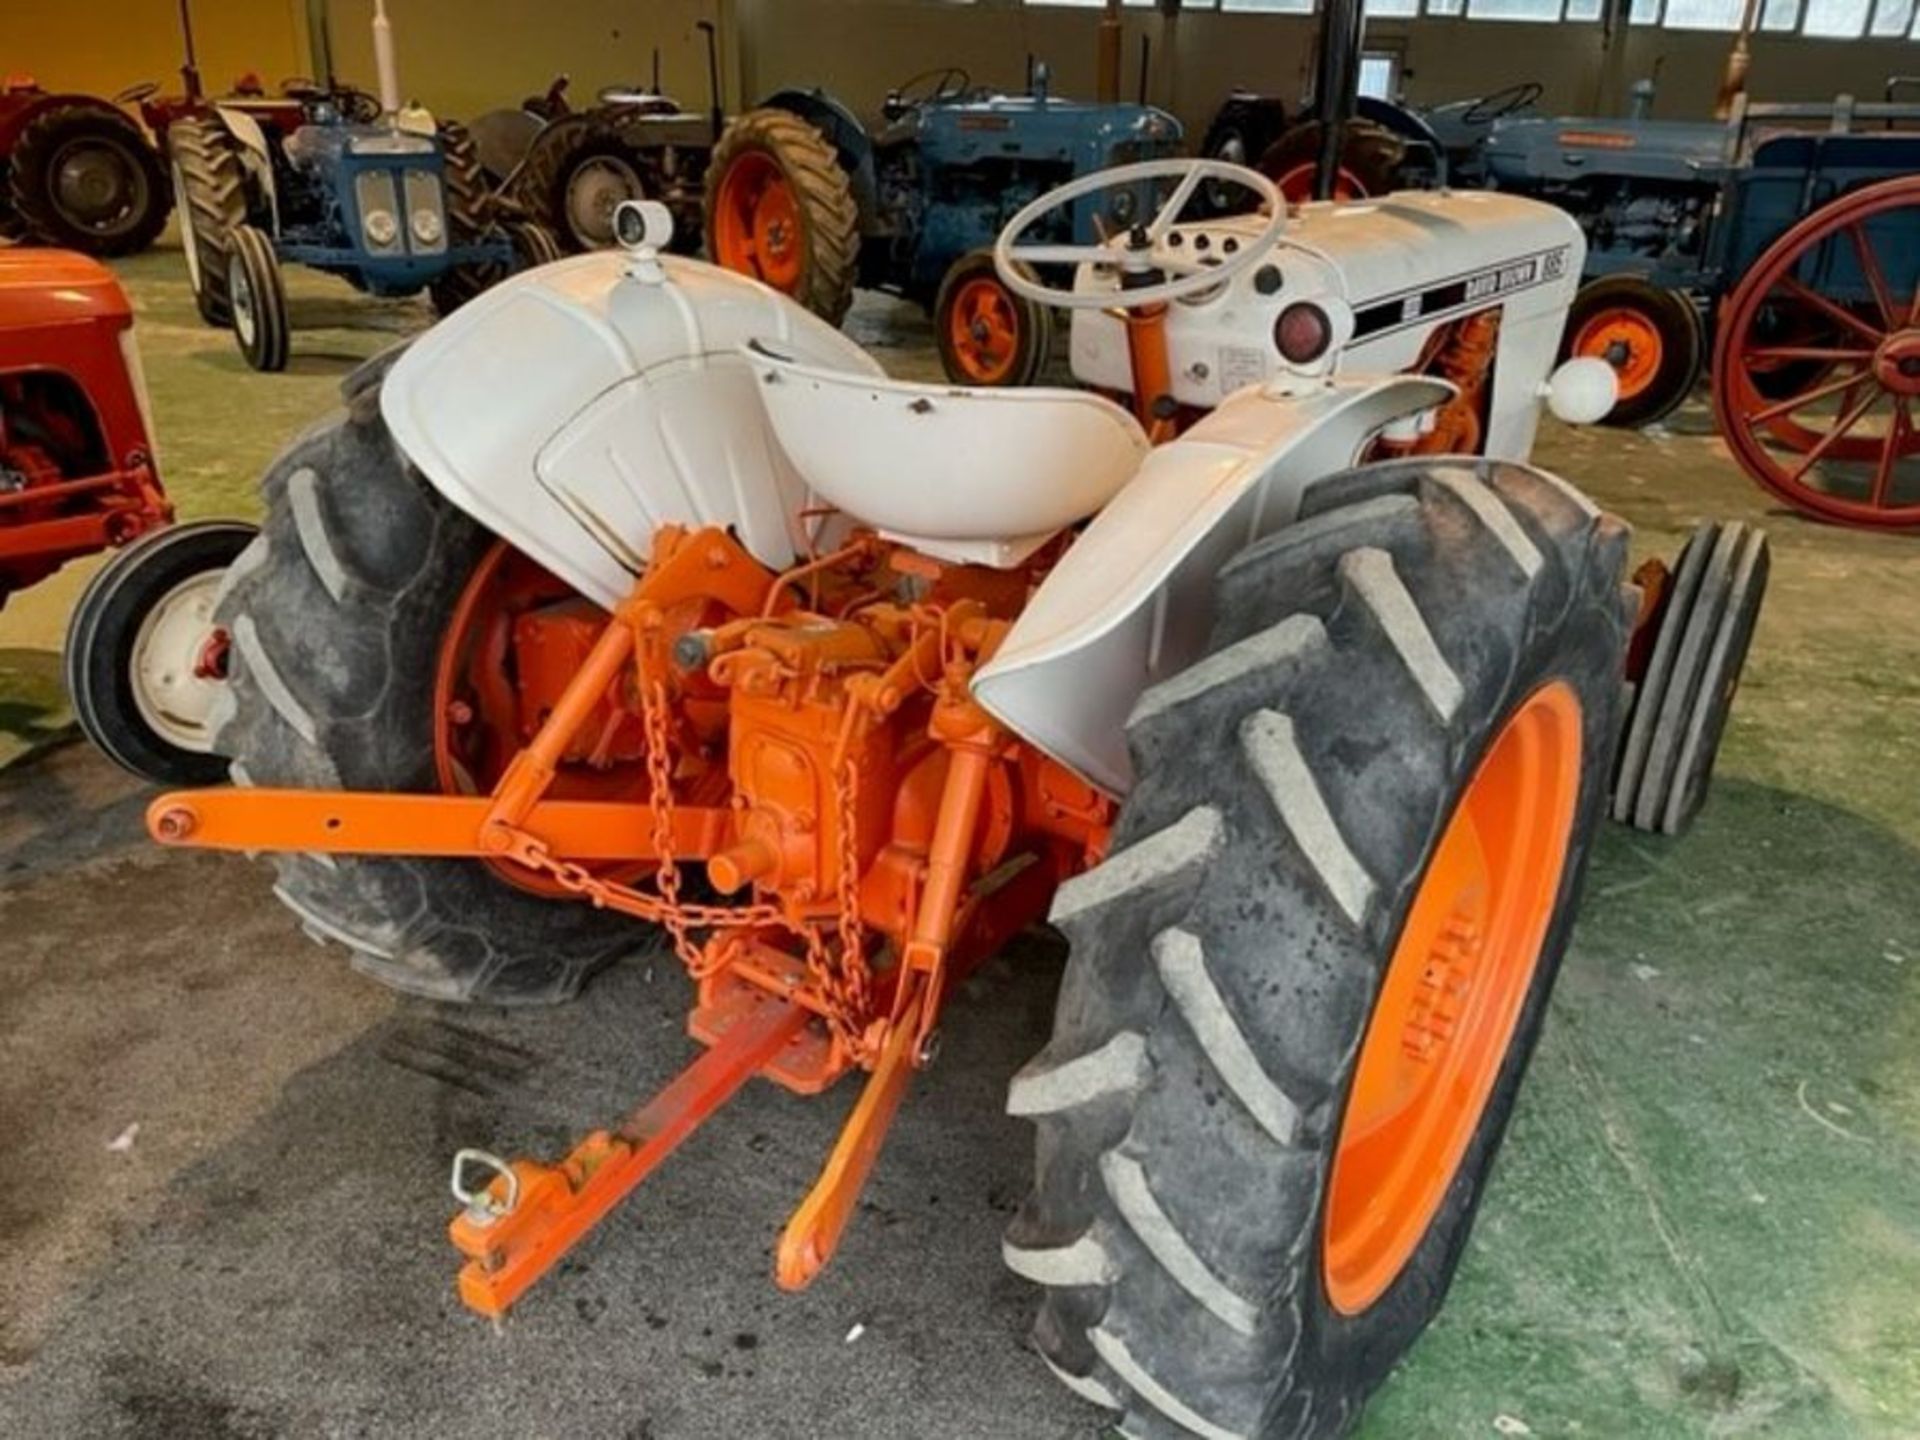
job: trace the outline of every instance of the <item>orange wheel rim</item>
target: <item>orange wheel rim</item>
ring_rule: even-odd
[[[1644,393],[1656,380],[1664,359],[1664,341],[1656,325],[1641,311],[1623,306],[1599,310],[1581,325],[1571,346],[1573,355],[1604,359],[1615,369],[1618,379],[1618,398],[1623,401]]]
[[[1581,771],[1581,706],[1570,686],[1557,680],[1534,692],[1506,721],[1459,799],[1428,865],[1387,968],[1358,1060],[1335,1151],[1323,1236],[1324,1285],[1334,1309],[1350,1315],[1365,1311],[1392,1285],[1416,1250],[1450,1188],[1501,1071],[1532,982],[1563,877]]]
[[[1317,166],[1312,163],[1303,163],[1284,171],[1275,182],[1286,202],[1296,205],[1312,201]],[[1342,165],[1335,178],[1333,199],[1337,201],[1351,201],[1369,198],[1369,191],[1352,171]]]
[[[445,632],[436,665],[433,705],[433,756],[436,782],[443,794],[489,794],[529,736],[516,687],[514,621],[530,611],[575,597],[570,587],[501,540],[488,548],[460,595]],[[548,791],[549,798],[644,802],[649,794],[643,765],[616,764],[601,768],[564,766]],[[575,898],[552,878],[511,861],[488,859],[484,863],[517,887],[549,898]],[[647,872],[651,865],[600,866],[595,873],[625,882]]]
[[[722,267],[752,276],[787,294],[796,293],[804,273],[806,244],[803,216],[794,188],[772,155],[755,150],[743,152],[729,165],[721,180],[716,207],[713,242],[715,257]]]
[[[988,385],[1003,382],[1013,369],[1020,343],[1020,321],[1013,296],[995,279],[983,276],[965,281],[956,294],[948,317],[948,339],[965,377],[975,382]]]

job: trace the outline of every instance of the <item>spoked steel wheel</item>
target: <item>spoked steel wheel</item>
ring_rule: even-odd
[[[1915,403],[1920,397],[1920,178],[1904,177],[1862,188],[1835,201],[1794,226],[1765,251],[1727,302],[1715,354],[1714,399],[1720,429],[1740,465],[1761,485],[1804,513],[1835,522],[1874,528],[1920,527],[1920,427],[1916,427]],[[1808,338],[1777,338],[1781,311],[1821,318]],[[1804,385],[1784,395],[1778,377],[1786,366],[1798,367]]]

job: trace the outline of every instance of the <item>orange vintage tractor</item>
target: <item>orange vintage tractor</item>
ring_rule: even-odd
[[[787,297],[740,275],[666,254],[666,211],[629,203],[616,217],[626,253],[589,253],[510,279],[346,386],[347,413],[294,443],[266,477],[267,526],[235,568],[217,619],[232,634],[231,706],[218,738],[238,786],[159,797],[148,819],[161,843],[273,853],[283,901],[378,980],[448,1001],[531,1002],[570,997],[599,966],[649,944],[671,946],[691,976],[697,1059],[657,1097],[553,1164],[464,1152],[454,1161],[462,1299],[496,1317],[752,1076],[808,1094],[855,1075],[863,1091],[775,1251],[780,1285],[805,1286],[831,1258],[913,1075],[931,1066],[958,980],[1016,930],[1049,917],[1072,941],[1051,1042],[1012,1082],[1009,1107],[1039,1128],[1035,1188],[1007,1234],[1006,1261],[1044,1293],[1035,1344],[1064,1382],[1141,1433],[1321,1435],[1341,1430],[1440,1305],[1544,1014],[1609,786],[1631,615],[1624,526],[1525,461],[1544,394],[1568,417],[1597,419],[1613,394],[1600,361],[1550,370],[1584,247],[1564,213],[1523,199],[1430,195],[1291,213],[1264,177],[1220,162],[1162,161],[1111,171],[1110,187],[1164,186],[1161,211],[1099,246],[1026,245],[1027,229],[1103,182],[1086,178],[1016,216],[1000,240],[1000,275],[1073,312],[1075,367],[1132,406],[1089,392],[906,385]],[[1200,183],[1249,186],[1265,213],[1176,224]],[[1410,371],[1451,333],[1487,354],[1473,386]],[[1073,290],[1045,290],[1029,266],[1074,268]]]
[[[146,778],[168,783],[209,783],[223,776],[226,764],[210,753],[208,717],[223,685],[224,645],[211,623],[213,597],[227,565],[251,539],[254,527],[226,520],[173,526],[173,508],[161,487],[129,301],[110,271],[93,259],[67,251],[0,248],[0,602],[76,559],[115,547],[121,551],[91,582],[74,612],[66,649],[67,688],[84,731],[116,761]]]

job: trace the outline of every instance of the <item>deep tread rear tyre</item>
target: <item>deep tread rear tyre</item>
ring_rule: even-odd
[[[163,697],[149,692],[146,703],[174,713],[161,721],[174,733],[163,735],[142,706],[138,657],[143,627],[157,606],[182,597],[181,587],[205,581],[190,598],[197,610],[211,593],[213,585],[259,532],[244,522],[216,520],[165,527],[122,549],[89,583],[73,610],[64,651],[64,679],[81,730],[96,747],[126,770],[155,784],[204,787],[225,780],[227,761],[207,748],[214,717],[198,707],[207,705],[206,689],[189,685],[191,706],[167,705]],[[197,651],[214,630],[210,622],[202,634],[189,640],[187,649]],[[190,665],[195,657],[184,652],[163,658]],[[200,715],[208,716],[199,735],[194,733]]]
[[[227,235],[247,220],[246,177],[238,146],[221,124],[211,117],[178,119],[168,127],[167,134],[175,205],[180,217],[181,239],[197,309],[206,324],[225,327],[231,319],[227,282]]]
[[[380,416],[378,379],[396,349],[348,379],[348,409],[307,433],[275,461],[263,483],[266,518],[260,539],[233,565],[216,617],[233,634],[229,686],[233,708],[214,739],[240,785],[434,792],[432,695],[439,646],[459,593],[494,537],[439,497],[403,458]],[[596,969],[649,941],[647,928],[582,904],[541,899],[509,885],[477,861],[284,855],[275,858],[277,893],[314,937],[344,944],[356,969],[394,988],[450,1002],[543,1003],[569,999]]]
[[[1400,188],[1399,172],[1408,150],[1404,138],[1376,122],[1355,118],[1347,122],[1342,143],[1340,167],[1357,182],[1364,196],[1380,196]],[[1277,182],[1303,165],[1311,167],[1318,162],[1323,127],[1320,121],[1309,121],[1290,128],[1259,157],[1256,168]]]
[[[150,246],[165,225],[170,206],[168,178],[148,137],[129,116],[96,104],[55,104],[44,107],[20,130],[7,161],[11,206],[25,229],[46,244],[66,247],[107,259],[136,253]],[[110,158],[125,186],[126,209],[97,226],[63,206],[55,172],[80,146]]]
[[[1286,105],[1279,99],[1237,91],[1227,98],[1210,123],[1199,152],[1201,156],[1253,168],[1287,127]],[[1210,181],[1202,186],[1198,210],[1204,215],[1224,215],[1247,209],[1251,202],[1250,193],[1239,187]]]
[[[1640,325],[1657,335],[1660,351],[1658,363],[1633,394],[1624,392],[1601,423],[1624,429],[1652,424],[1666,417],[1686,401],[1702,374],[1707,350],[1704,323],[1698,310],[1684,293],[1655,285],[1637,276],[1619,275],[1591,281],[1579,290],[1567,317],[1562,359],[1577,354],[1605,359],[1620,371],[1626,357],[1616,358],[1591,344],[1579,344],[1583,331],[1601,315],[1612,312],[1635,317]]]
[[[565,253],[578,253],[614,245],[609,216],[605,235],[576,212],[574,191],[583,170],[603,162],[610,178],[624,173],[631,180],[622,198],[644,199],[661,192],[657,157],[623,137],[623,127],[591,115],[568,117],[547,127],[536,139],[516,179],[513,193],[551,232]]]
[[[787,110],[771,108],[749,111],[730,123],[714,150],[705,178],[704,233],[709,255],[719,264],[729,264],[719,251],[716,215],[727,172],[743,154],[758,151],[770,156],[794,192],[803,218],[804,254],[801,275],[792,297],[831,324],[840,324],[852,302],[860,246],[859,215],[849,178],[831,144],[813,125]]]
[[[450,246],[477,244],[490,232],[487,199],[490,191],[475,148],[465,126],[448,120],[436,127],[443,160],[447,238]],[[429,296],[436,314],[443,318],[505,277],[509,271],[505,263],[479,262],[450,267],[429,285]]]
[[[233,331],[239,348],[250,369],[270,373],[284,370],[290,357],[290,328],[282,273],[271,242],[262,231],[245,224],[227,234],[227,286]]]
[[[1626,529],[1543,472],[1499,462],[1395,462],[1330,477],[1308,491],[1299,522],[1244,551],[1218,576],[1210,655],[1146,692],[1127,726],[1138,782],[1123,806],[1108,860],[1060,889],[1052,917],[1073,943],[1049,1045],[1012,1083],[1009,1108],[1038,1125],[1035,1189],[1006,1236],[1010,1267],[1046,1287],[1033,1339],[1050,1366],[1080,1395],[1124,1413],[1126,1434],[1288,1437],[1340,1434],[1442,1304],[1543,1017],[1606,796],[1632,591],[1622,585]],[[1567,854],[1542,947],[1488,1100],[1435,1217],[1381,1298],[1351,1316],[1330,1304],[1322,1256],[1328,1177],[1362,1037],[1426,862],[1489,742],[1527,699],[1557,681],[1577,697],[1580,762]]]

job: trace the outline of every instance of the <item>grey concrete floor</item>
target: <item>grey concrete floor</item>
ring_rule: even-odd
[[[854,1098],[849,1088],[812,1102],[752,1086],[496,1331],[455,1303],[445,1165],[464,1143],[550,1156],[634,1103],[686,1062],[685,983],[670,959],[645,953],[614,969],[577,1005],[546,1013],[451,1011],[385,994],[304,938],[273,899],[268,869],[236,858],[158,852],[140,836],[143,790],[71,743],[0,774],[0,1436],[504,1435],[1068,1437],[1100,1434],[1098,1417],[1061,1392],[1023,1347],[1030,1299],[998,1263],[998,1234],[1026,1179],[1029,1134],[999,1113],[1006,1078],[1043,1040],[1061,955],[1031,940],[985,969],[954,1008],[940,1065],[911,1094],[837,1262],[802,1296],[772,1287],[769,1249]],[[1920,733],[1920,542],[1825,529],[1768,510],[1726,460],[1696,404],[1657,434],[1546,431],[1539,456],[1636,523],[1639,551],[1671,550],[1697,514],[1760,518],[1776,537],[1775,589],[1707,813],[1680,843],[1613,831],[1604,838],[1552,1018],[1450,1305],[1368,1414],[1366,1436],[1913,1436],[1920,1427]],[[192,327],[172,252],[127,266],[189,510],[244,506],[245,474],[326,397],[322,383],[388,336],[394,314],[320,289],[329,329],[273,406],[235,402],[271,380],[232,375],[225,338]],[[869,296],[852,324],[897,374],[933,370],[922,320]],[[45,643],[7,632],[0,616],[0,658]]]

